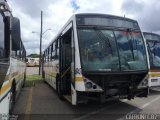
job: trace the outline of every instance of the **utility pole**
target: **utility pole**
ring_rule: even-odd
[[[42,39],[43,25],[43,11],[41,11],[41,25],[40,38],[40,50],[39,63],[39,76],[41,74],[41,70],[42,60]]]

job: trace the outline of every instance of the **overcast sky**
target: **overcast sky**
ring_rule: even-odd
[[[21,19],[21,35],[23,42],[24,40],[24,45],[27,50],[27,54],[35,53],[39,53],[39,43],[40,21],[40,11],[43,10],[43,31],[47,30],[48,29],[53,29],[48,31],[43,35],[43,48],[45,48],[50,42],[69,18],[70,18],[72,14],[77,13],[81,13],[85,12],[90,13],[100,13],[111,14],[120,16],[124,16],[124,15],[129,18],[132,18],[138,21],[141,28],[144,31],[159,33],[160,35],[160,0],[7,0],[12,9],[12,11],[13,15]],[[38,32],[33,34],[32,31],[36,32]]]

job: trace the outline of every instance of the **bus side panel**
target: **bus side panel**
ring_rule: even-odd
[[[9,107],[10,95],[10,91],[8,94],[7,93],[5,97],[0,103],[0,119],[4,120],[2,119],[7,120],[8,120],[9,115],[8,117],[9,111]],[[1,96],[0,98],[1,100]],[[2,118],[2,116],[3,116],[3,117]]]
[[[149,72],[149,80],[148,78],[149,82],[148,80],[149,84],[149,87],[160,87],[160,72]]]
[[[5,79],[5,82],[4,82],[0,91],[0,114],[3,115],[4,115],[2,119],[6,119],[10,116],[8,116],[9,112],[9,106],[10,100],[10,96],[11,82],[9,79]],[[10,75],[8,73],[10,72],[7,72],[6,76]],[[7,78],[9,78],[8,76]]]
[[[45,80],[49,85],[55,89],[56,89],[56,77],[58,73],[58,68],[59,70],[58,65],[59,67],[59,61],[58,60],[54,60],[54,61],[44,63],[44,70],[45,76]]]
[[[16,93],[17,97],[20,92],[23,85],[25,81],[24,82],[24,77],[26,70],[26,64],[23,62],[19,60],[13,58],[12,57],[10,61],[11,61],[10,67],[11,79],[11,80],[15,80],[16,84],[16,91],[17,95]]]

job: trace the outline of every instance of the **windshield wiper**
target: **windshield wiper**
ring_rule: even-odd
[[[133,38],[132,34],[131,33],[131,29],[127,29],[127,31],[129,34],[128,36],[127,37],[129,41],[128,41],[131,48],[131,49],[133,60],[135,60],[134,51],[132,42]],[[130,35],[131,39],[129,39],[129,36]]]
[[[151,52],[152,54],[152,47],[153,49],[154,58],[156,53],[155,52],[155,48],[154,48],[156,44],[157,46],[158,41],[150,41],[146,42],[148,43],[148,46],[149,44],[149,42],[153,43],[153,46],[149,46],[150,47]]]
[[[111,51],[112,56],[113,56],[113,52],[111,44],[109,38],[104,35],[101,31],[102,30],[100,30],[96,28],[94,28],[95,30],[95,32],[101,40],[106,41],[107,39],[107,43]]]
[[[148,42],[147,41],[148,52],[149,50],[148,54],[149,52],[149,58],[151,58],[151,60],[150,60],[153,66],[153,60],[151,48]]]

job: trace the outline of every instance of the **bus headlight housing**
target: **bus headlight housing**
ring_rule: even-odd
[[[93,82],[87,78],[84,78],[86,91],[97,92],[103,92],[103,89],[98,85]]]
[[[148,87],[148,78],[147,80],[146,78],[142,80],[138,86],[138,88],[144,88]]]

